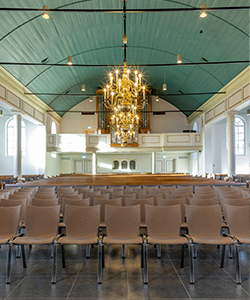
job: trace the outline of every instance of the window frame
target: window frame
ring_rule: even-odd
[[[5,136],[5,156],[12,157],[14,156],[14,148],[15,143],[14,141],[15,133],[14,131],[15,127],[14,120],[14,116],[6,121]],[[22,118],[21,127],[21,131],[22,139],[21,144],[22,142],[21,148],[22,156],[25,156],[26,152],[26,126],[24,121]],[[9,129],[13,129],[13,132],[12,137],[13,135],[12,147],[10,147]],[[11,123],[13,122],[13,126],[12,123],[11,126],[10,128],[10,123]],[[10,149],[13,150],[13,151],[10,151]]]
[[[246,154],[246,142],[245,144],[246,136],[246,128],[244,119],[239,116],[235,116],[234,126],[235,128],[235,155],[240,156],[245,156]],[[239,119],[242,124],[243,125],[240,125],[236,124],[236,120]],[[243,128],[243,133],[238,132],[237,128]],[[237,143],[242,142],[243,142],[243,147],[239,147]],[[243,149],[243,153],[239,153],[238,149]],[[241,135],[243,135],[243,140],[240,140],[239,137]]]

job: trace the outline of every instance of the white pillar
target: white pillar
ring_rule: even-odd
[[[235,153],[235,116],[237,113],[237,111],[229,111],[227,115],[227,123],[228,141],[228,176],[230,177],[236,173]]]
[[[96,175],[97,171],[97,156],[95,152],[93,152],[92,155],[92,175]]]
[[[21,130],[22,120],[22,115],[19,113],[15,114],[14,115],[14,128],[15,132],[14,151],[14,176],[18,176],[18,180],[22,181],[22,151],[21,147],[22,143],[22,134]]]
[[[156,152],[152,152],[152,174],[155,174],[156,172]]]

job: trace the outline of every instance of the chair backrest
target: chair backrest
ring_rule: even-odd
[[[224,199],[221,203],[221,207],[224,214],[224,217],[226,221],[228,220],[227,216],[227,212],[225,208],[225,205],[236,206],[245,206],[249,205],[249,199],[243,198],[241,199]]]
[[[227,221],[229,224],[230,234],[231,234],[236,237],[245,237],[249,238],[250,237],[250,233],[249,218],[250,220],[249,211],[249,204],[246,206],[233,206],[225,204],[225,210],[227,214]]]
[[[0,190],[0,197],[2,198],[6,198],[7,199],[9,197],[10,193],[10,191]]]
[[[53,200],[55,199],[51,200],[48,200],[33,198],[31,202],[31,205],[36,206],[54,206],[58,205],[58,201],[57,199]]]
[[[145,205],[146,215],[146,221],[148,233],[149,236],[166,237],[178,237],[179,235],[182,219],[181,208],[181,204],[165,206],[164,207]]]
[[[131,199],[127,198],[125,201],[125,206],[129,206],[140,205],[141,217],[140,222],[142,223],[146,223],[145,216],[145,205],[154,205],[154,198],[138,199]]]
[[[92,203],[94,203],[94,199],[110,199],[109,197],[111,196],[108,194],[104,194],[96,195],[94,192],[92,196],[92,194],[89,195],[90,201],[90,206],[91,206],[95,205]]]
[[[25,221],[26,210],[27,204],[27,199],[13,200],[5,199],[1,199],[0,204],[0,206],[5,207],[9,207],[20,206],[20,208],[19,221],[21,222]]]
[[[40,186],[39,192],[40,191],[51,191],[55,192],[55,186]]]
[[[118,199],[106,199],[94,198],[94,205],[100,205],[100,222],[103,223],[106,221],[105,215],[105,205],[121,206],[122,204],[122,198]]]
[[[220,205],[204,206],[196,206],[186,205],[186,210],[187,222],[190,236],[201,237],[219,237],[220,235],[221,228],[222,222],[222,218]]]
[[[34,194],[37,195],[48,195],[57,196],[54,190],[47,190],[49,191],[43,190],[39,190]]]
[[[55,201],[56,199],[57,203],[59,199],[56,197],[50,195],[50,196],[35,195],[33,199],[41,200],[48,201]]]
[[[63,197],[64,198],[79,199],[83,199],[83,195],[82,194],[78,194],[78,191],[74,191],[76,192],[66,193],[60,193],[59,198],[59,204],[63,203],[62,202]]]
[[[205,193],[201,193],[199,192],[195,194],[191,195],[191,197],[189,198],[200,199],[206,199],[215,198],[216,196],[215,192],[213,190],[210,194],[210,192]]]
[[[119,191],[123,191],[125,187],[123,186],[112,186],[112,187],[114,191],[115,192]]]
[[[143,185],[142,188],[144,190],[153,190],[157,189],[158,191],[159,187],[158,185],[146,186],[148,185]]]
[[[207,192],[212,191],[212,187],[210,185],[202,186],[196,185],[195,188],[195,193],[198,192]]]
[[[75,190],[77,190],[82,191],[80,190],[84,191],[93,190],[95,189],[91,188],[91,186],[75,186]]]
[[[100,206],[98,205],[90,207],[91,206],[74,206],[67,204],[65,208],[65,223],[68,237],[97,237],[99,224],[100,220]]]
[[[60,205],[54,206],[45,207],[41,206],[32,206],[28,205],[26,211],[26,218],[25,222],[26,228],[26,236],[29,237],[51,237],[56,236],[58,229],[60,209]]]
[[[178,203],[181,207],[181,218],[182,216],[181,222],[183,222],[185,221],[186,209],[186,205],[185,207],[186,201],[186,199],[185,198],[171,199],[159,199],[158,197],[157,202],[157,206],[169,206],[178,205]]]
[[[180,199],[185,198],[186,200],[187,202],[187,200],[190,195],[185,193],[184,194],[180,193],[181,194],[165,194],[165,198],[168,199]]]
[[[30,202],[30,198],[24,195],[14,195],[10,194],[8,199],[11,200],[20,200],[25,199],[27,202],[28,205]]]
[[[92,198],[96,195],[101,195],[101,191],[94,192],[92,191],[90,192],[85,192],[81,193],[83,194],[83,200],[85,198],[89,198],[94,199]]]
[[[112,193],[112,197],[114,198],[119,197],[122,195],[124,195],[124,190],[117,190],[119,191],[115,191]]]
[[[106,185],[104,186],[93,186],[94,190],[94,192],[99,191],[103,191],[107,190],[108,186]]]
[[[188,204],[196,206],[206,206],[217,205],[218,203],[217,198],[215,197],[213,198],[206,199],[198,198],[189,198],[189,202]]]
[[[74,199],[68,198],[64,198],[63,197],[61,210],[64,217],[65,213],[65,207],[66,205],[77,206],[90,206],[90,200],[89,198],[81,199]]]
[[[140,205],[130,206],[129,207],[115,206],[106,205],[105,209],[106,217],[107,236],[118,237],[123,237],[127,238],[138,237],[139,228],[140,224]]]
[[[11,207],[0,207],[0,237],[10,238],[16,234],[19,222],[19,218],[21,207],[21,205],[17,206]]]

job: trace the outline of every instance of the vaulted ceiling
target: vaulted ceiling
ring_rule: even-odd
[[[86,91],[81,97],[61,95],[39,95],[40,99],[61,116],[77,104],[87,98],[84,94],[95,94],[107,78],[107,74],[111,67],[88,67],[50,66],[46,64],[66,64],[68,55],[73,56],[73,64],[116,65],[122,65],[123,59],[122,39],[123,33],[123,13],[85,12],[50,12],[50,19],[44,20],[38,11],[0,11],[0,61],[3,67],[34,93],[73,94],[81,94],[81,84],[86,84]],[[164,94],[161,98],[173,104],[187,115],[191,114],[185,110],[196,110],[213,95],[212,94],[171,96],[171,94],[201,93],[214,92],[218,91],[244,69],[249,65],[245,63],[223,64],[210,64],[206,62],[244,61],[249,60],[249,9],[239,10],[218,10],[208,11],[208,17],[203,19],[199,17],[199,11],[151,12],[127,13],[127,31],[128,41],[127,58],[128,64],[175,64],[177,54],[182,53],[183,63],[202,63],[202,64],[149,67],[142,67],[143,73],[148,84],[152,89],[154,94]],[[46,4],[51,9],[123,9],[123,0],[82,0],[77,1],[63,0],[1,0],[0,8],[41,8]],[[249,0],[178,0],[127,0],[127,9],[186,8],[198,8],[205,2],[208,7],[218,7],[249,6]],[[5,62],[24,63],[43,63],[43,65],[9,65]],[[168,88],[167,92],[162,92],[162,85],[166,81]]]

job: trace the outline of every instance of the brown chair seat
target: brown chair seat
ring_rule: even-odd
[[[151,244],[168,245],[174,245],[183,244],[187,244],[187,239],[184,237],[172,237],[174,238],[168,237],[167,239],[164,237],[156,237],[158,236],[150,237],[149,235],[148,239],[148,243]]]
[[[65,244],[72,245],[83,245],[96,244],[97,242],[97,237],[70,237],[64,236],[66,237],[62,237],[58,240],[60,240],[60,244],[67,245]]]
[[[142,238],[138,236],[139,237],[110,237],[106,236],[108,237],[104,237],[103,242],[105,244],[111,244],[115,245],[116,244],[125,245],[142,244]]]

